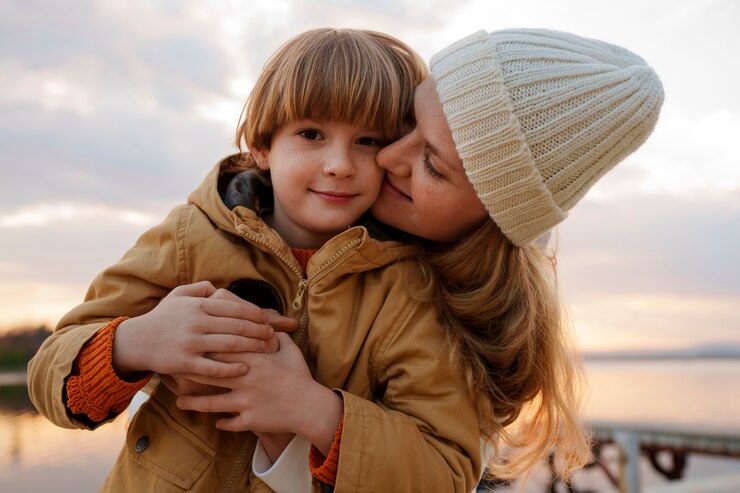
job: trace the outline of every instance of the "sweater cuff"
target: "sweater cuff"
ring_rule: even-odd
[[[309,467],[313,477],[322,483],[334,486],[336,482],[336,478],[338,469],[341,438],[343,426],[343,416],[338,425],[328,456],[324,457],[322,453],[312,444],[309,456]]]
[[[134,381],[125,381],[118,376],[112,366],[112,354],[115,331],[119,324],[129,317],[119,317],[100,329],[82,348],[73,366],[79,371],[69,377],[65,386],[67,394],[67,407],[73,414],[83,414],[93,421],[98,422],[104,421],[112,411],[116,414],[124,411],[137,391],[143,388],[150,379],[153,374],[147,373]]]

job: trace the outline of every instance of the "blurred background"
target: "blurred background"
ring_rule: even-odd
[[[267,57],[282,43],[300,31],[323,26],[375,29],[401,38],[428,60],[438,50],[473,31],[518,27],[543,27],[569,31],[626,46],[646,59],[662,77],[667,97],[656,131],[646,145],[602,179],[557,231],[560,285],[580,347],[587,359],[592,391],[587,418],[713,426],[740,434],[740,248],[740,92],[737,88],[740,71],[740,4],[732,0],[519,0],[511,3],[498,0],[235,1],[111,0],[1,0],[0,11],[0,339],[18,338],[20,330],[53,326],[62,314],[82,300],[88,284],[101,269],[117,260],[144,230],[160,221],[173,206],[184,201],[218,159],[234,151],[233,136],[242,105]],[[116,424],[94,435],[74,432],[54,442],[57,430],[42,430],[23,393],[0,378],[0,480],[11,481],[12,491],[38,491],[45,477],[57,486],[66,473],[72,482],[88,477],[91,485],[77,490],[94,492],[118,450],[126,424]],[[59,448],[76,452],[87,447],[102,466],[69,475],[77,467]],[[17,417],[3,419],[3,407]]]

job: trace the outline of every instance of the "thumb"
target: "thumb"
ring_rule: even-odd
[[[200,281],[194,283],[178,286],[171,292],[179,296],[204,297],[208,297],[214,293],[216,289],[210,281]]]
[[[276,331],[285,332],[292,332],[298,329],[299,325],[298,320],[284,316],[275,310],[271,309],[264,310],[267,316],[267,323],[273,327]]]
[[[291,347],[297,347],[295,343],[287,333],[281,332],[275,332],[275,337],[277,337],[279,344],[279,351],[282,351]]]

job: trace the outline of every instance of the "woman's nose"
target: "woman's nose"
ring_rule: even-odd
[[[412,134],[408,134],[398,140],[380,150],[376,157],[376,161],[380,167],[394,174],[401,175],[408,175],[410,168],[408,164],[411,157],[412,149]]]

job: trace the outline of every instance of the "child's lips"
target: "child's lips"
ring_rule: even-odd
[[[383,191],[395,197],[401,198],[405,200],[412,201],[411,197],[403,192],[386,176],[383,181],[382,186]]]
[[[350,193],[335,191],[326,191],[314,190],[313,192],[323,199],[329,202],[338,203],[344,203],[348,202],[358,195]]]

